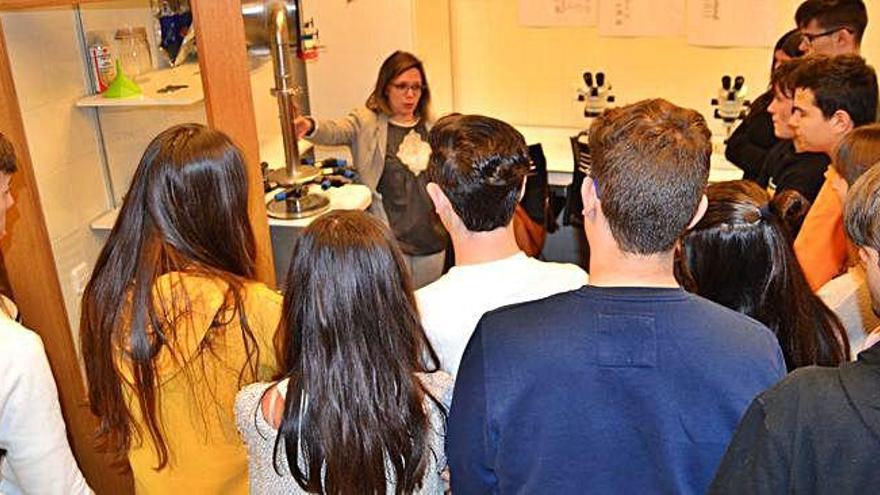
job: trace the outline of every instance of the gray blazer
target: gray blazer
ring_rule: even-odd
[[[377,113],[365,107],[358,107],[345,117],[339,119],[318,121],[313,119],[314,127],[311,133],[305,137],[314,144],[334,146],[346,145],[350,148],[353,160],[353,166],[357,169],[361,182],[370,188],[373,194],[373,199],[369,211],[388,224],[382,203],[381,195],[377,193],[376,188],[384,170],[389,116],[382,113]],[[426,127],[430,129],[432,122],[427,120]]]
[[[315,144],[336,146],[345,145],[349,147],[354,161],[353,165],[358,171],[362,182],[375,192],[384,168],[385,151],[387,140],[388,115],[374,112],[364,107],[355,108],[348,116],[336,120],[314,121],[314,130],[306,138]]]

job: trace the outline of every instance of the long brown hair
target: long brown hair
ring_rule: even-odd
[[[751,181],[732,181],[710,185],[707,191],[709,202],[705,215],[683,238],[679,260],[676,267],[679,280],[686,289],[751,317],[765,324],[777,336],[788,370],[813,364],[836,366],[846,361],[849,355],[849,346],[845,330],[837,317],[810,289],[791,246],[792,241],[785,224],[792,208],[800,209],[796,203],[785,201],[786,195],[771,201],[766,191]]]
[[[420,324],[412,287],[400,252],[391,233],[378,220],[360,211],[339,211],[326,214],[312,223],[297,241],[287,280],[287,286],[276,342],[283,376],[290,379],[275,449],[275,468],[280,447],[284,449],[290,471],[303,490],[316,493],[385,493],[388,479],[395,480],[397,493],[410,493],[418,488],[429,464],[429,419],[423,405],[427,393],[414,373],[427,371],[426,361],[435,369],[437,361]],[[386,473],[386,462],[392,467],[394,473]]]
[[[160,276],[177,272],[200,275],[225,282],[228,292],[225,303],[215,318],[239,317],[247,358],[239,378],[248,371],[255,376],[258,350],[242,309],[242,283],[255,275],[255,241],[247,215],[247,181],[241,153],[225,135],[197,124],[174,126],[161,133],[150,143],[141,159],[115,225],[99,257],[83,296],[80,334],[88,384],[91,411],[100,418],[98,436],[101,443],[121,458],[127,454],[134,434],[140,439],[143,434],[133,421],[132,414],[123,396],[123,386],[130,386],[137,399],[137,404],[155,448],[160,470],[168,463],[168,452],[158,411],[159,393],[155,361],[160,352],[174,342],[176,325],[189,313],[189,301],[156,297],[155,283]],[[118,368],[121,361],[131,368],[133,383],[128,383]],[[222,329],[225,323],[218,320],[211,330]]]
[[[393,81],[404,72],[414,68],[419,71],[422,81],[422,92],[414,112],[416,116],[423,118],[430,118],[430,110],[431,94],[423,64],[416,56],[408,52],[400,51],[394,51],[381,65],[375,86],[366,103],[367,108],[377,113],[382,113],[389,116],[393,113],[391,109],[387,94]]]

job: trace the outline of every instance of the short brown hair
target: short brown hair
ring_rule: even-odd
[[[861,247],[869,247],[880,251],[880,168],[880,163],[874,165],[858,179],[850,189],[847,195],[844,211],[844,223],[847,234],[854,244]]]
[[[608,109],[592,123],[589,137],[592,159],[591,175],[595,181],[603,212],[608,221],[613,236],[622,251],[639,254],[652,254],[670,251],[695,214],[707,184],[711,151],[711,134],[704,118],[696,111],[679,107],[661,99],[652,99],[617,108]]]
[[[838,146],[834,162],[834,166],[850,187],[857,179],[874,164],[880,161],[880,124],[875,124],[858,127],[846,135]]]
[[[431,94],[423,64],[416,56],[408,52],[398,50],[393,53],[385,60],[380,68],[375,87],[366,102],[366,107],[375,112],[391,116],[392,112],[388,99],[387,94],[392,81],[405,72],[415,67],[420,73],[422,81],[422,90],[419,101],[415,109],[415,115],[424,118],[428,118],[430,114],[430,106]]]
[[[17,171],[17,162],[14,149],[10,141],[0,132],[0,173],[11,174]]]

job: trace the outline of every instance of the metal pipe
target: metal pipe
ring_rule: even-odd
[[[267,3],[267,31],[269,36],[270,53],[273,61],[275,86],[273,93],[278,99],[280,123],[285,154],[287,176],[293,180],[297,175],[297,169],[300,163],[300,156],[294,122],[298,115],[295,98],[297,92],[294,79],[292,59],[290,53],[291,48],[290,31],[290,19],[288,18],[286,1],[274,0]],[[294,47],[298,39],[299,27],[295,21],[292,26],[295,37]]]
[[[300,164],[299,148],[294,123],[300,109],[297,103],[297,97],[305,93],[306,82],[304,63],[291,54],[291,50],[297,50],[300,39],[300,5],[298,0],[242,1],[242,12],[245,22],[246,35],[250,50],[260,50],[264,55],[266,47],[272,59],[274,79],[272,93],[278,100],[280,125],[285,156],[285,167],[267,173],[268,180],[280,186],[293,189],[284,198],[271,201],[267,207],[269,215],[278,218],[293,219],[316,215],[329,210],[329,199],[323,195],[309,193],[307,184],[321,175],[321,170],[317,167]],[[303,100],[307,112],[308,101]]]

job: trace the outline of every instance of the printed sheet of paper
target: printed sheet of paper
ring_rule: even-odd
[[[693,45],[720,47],[772,47],[780,34],[777,27],[780,13],[779,2],[763,0],[687,0],[687,42]]]
[[[519,24],[523,26],[536,27],[581,26],[596,26],[598,22],[598,6],[599,0],[518,0],[518,16]]]
[[[599,34],[603,36],[642,37],[666,37],[681,36],[684,32],[685,0],[601,0],[599,7]]]

